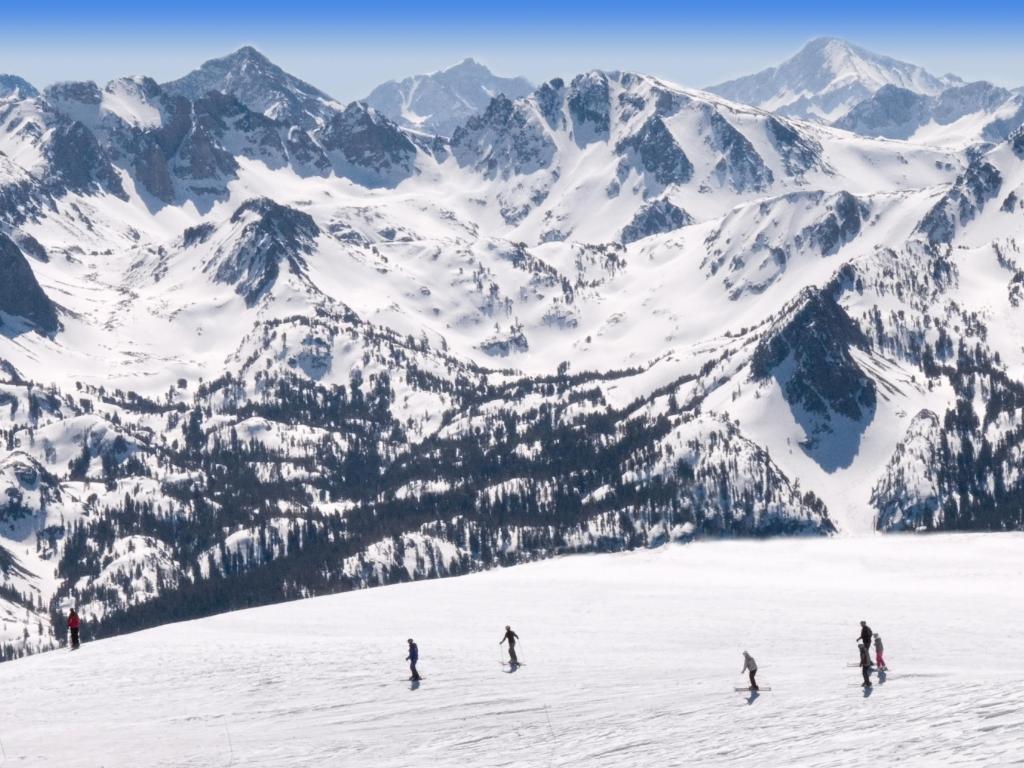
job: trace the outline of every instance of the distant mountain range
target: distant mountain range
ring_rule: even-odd
[[[802,63],[718,89],[757,104],[631,72],[588,71],[512,95],[520,80],[499,80],[473,62],[378,89],[383,102],[342,104],[247,47],[167,84],[145,77],[52,84],[41,93],[14,76],[0,80],[0,559],[0,659],[53,647],[63,605],[76,602],[93,636],[277,600],[512,564],[560,553],[635,548],[697,538],[880,531],[1020,529],[1024,482],[1018,460],[1024,448],[1024,132],[1013,106],[1020,92],[944,79],[832,40],[812,42]]]

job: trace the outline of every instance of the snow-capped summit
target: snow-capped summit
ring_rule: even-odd
[[[534,87],[523,77],[498,77],[485,66],[469,57],[457,64],[431,74],[417,75],[398,81],[389,81],[375,88],[365,100],[369,104],[400,125],[448,137],[470,117],[484,111],[493,97],[502,94],[512,99],[527,96]]]
[[[313,128],[324,123],[332,110],[341,106],[322,91],[286,72],[253,47],[246,45],[228,56],[207,61],[197,69],[177,80],[164,84],[165,91],[195,100],[212,91],[227,93],[235,97],[250,110],[287,123],[305,128]]]
[[[946,88],[962,81],[951,75],[936,77],[920,67],[872,52],[838,38],[822,37],[809,42],[795,55],[778,66],[769,68],[758,73],[709,87],[709,91],[733,100],[756,106],[786,115],[825,122],[832,122],[845,114],[854,106],[888,84],[920,94],[934,96]]]

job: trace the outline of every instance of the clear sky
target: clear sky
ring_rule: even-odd
[[[218,0],[41,2],[0,3],[0,73],[19,74],[40,87],[59,80],[92,79],[101,83],[120,75],[147,74],[161,81],[176,78],[206,60],[251,43],[282,67],[342,100],[357,99],[384,80],[433,71],[471,56],[503,75],[522,74],[535,82],[596,68],[634,70],[658,75],[691,86],[704,86],[771,66],[797,51],[806,40],[823,35],[842,37],[866,48],[919,64],[936,74],[952,72],[966,79],[985,79],[1007,86],[1024,86],[1024,2],[967,2],[880,0],[789,2],[735,0],[696,3],[629,0],[581,2],[577,0],[516,0],[512,3],[405,0],[349,3],[320,0]]]

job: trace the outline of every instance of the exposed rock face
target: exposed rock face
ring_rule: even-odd
[[[39,95],[38,90],[28,82],[22,78],[14,75],[6,74],[0,74],[0,99],[15,98],[32,98]]]
[[[610,128],[610,112],[611,108],[608,77],[605,73],[596,71],[575,77],[570,86],[567,102],[570,116],[573,126],[573,135],[577,145],[584,146],[595,141],[607,140]]]
[[[735,192],[763,191],[771,185],[774,179],[772,172],[747,138],[734,127],[717,111],[704,104],[703,110],[708,126],[708,134],[705,140],[710,147],[723,155],[714,168],[714,175],[720,185],[731,187]]]
[[[933,245],[951,242],[958,226],[962,226],[974,219],[987,202],[998,195],[1002,184],[1002,177],[998,169],[980,157],[969,165],[965,172],[958,178],[950,190],[946,192],[921,221],[916,230]]]
[[[647,120],[636,134],[619,142],[616,146],[616,153],[624,157],[619,166],[618,173],[619,180],[624,180],[631,166],[637,165],[641,171],[651,175],[661,185],[682,184],[691,180],[693,173],[693,166],[660,117],[653,116]]]
[[[355,102],[333,116],[320,134],[321,143],[326,151],[339,153],[350,166],[347,175],[354,176],[354,180],[373,186],[394,183],[415,173],[416,147],[400,129],[375,110],[362,103]]]
[[[443,136],[450,136],[472,116],[482,113],[488,106],[492,98],[500,94],[514,100],[529,95],[533,89],[532,85],[522,77],[508,78],[496,76],[485,67],[470,58],[452,67],[429,75],[420,75],[382,84],[373,90],[365,100],[368,105],[379,111],[398,125]]]
[[[308,214],[279,204],[267,198],[256,198],[243,203],[232,216],[230,224],[241,225],[239,233],[217,249],[214,258],[207,266],[207,271],[214,270],[215,281],[236,285],[237,293],[245,299],[248,306],[253,306],[278,280],[283,265],[293,274],[301,276],[305,273],[306,265],[305,257],[313,252],[320,230]],[[208,233],[193,233],[191,240],[199,242],[208,237]]]
[[[465,126],[456,130],[452,140],[452,152],[459,165],[475,168],[491,178],[533,173],[550,165],[555,156],[556,145],[525,103],[512,101],[504,96],[497,96],[483,114],[470,119]]]
[[[127,197],[119,177],[94,136],[82,123],[75,121],[58,125],[54,130],[44,149],[44,156],[48,164],[50,173],[49,186],[57,194],[67,191],[89,194],[98,191],[106,191],[123,198]]]
[[[835,126],[867,136],[880,136],[897,139],[908,139],[918,128],[929,120],[932,105],[930,97],[892,85],[886,85],[869,98],[857,105],[835,123]]]
[[[805,229],[800,235],[814,244],[824,256],[834,255],[844,245],[852,241],[860,234],[862,225],[868,214],[868,208],[854,196],[845,191],[836,194],[829,207],[831,211],[822,221]]]
[[[12,315],[19,316],[33,323],[39,331],[51,334],[60,329],[55,306],[46,295],[37,281],[27,260],[15,243],[5,235],[0,232],[0,311]]]
[[[837,303],[823,292],[816,289],[805,289],[789,308],[783,311],[778,322],[760,342],[752,358],[751,373],[756,380],[778,379],[789,406],[807,411],[818,430],[828,429],[832,414],[839,414],[854,422],[860,422],[873,412],[876,404],[876,388],[873,380],[866,375],[851,355],[850,349],[868,349],[869,343],[865,335]]]
[[[693,218],[683,210],[666,199],[660,199],[644,205],[636,214],[630,223],[623,229],[620,240],[624,245],[655,234],[661,234],[675,230],[693,223]]]
[[[792,176],[798,177],[815,168],[824,168],[821,145],[797,131],[786,121],[770,116],[767,121],[767,131],[772,144],[781,157],[787,173]]]

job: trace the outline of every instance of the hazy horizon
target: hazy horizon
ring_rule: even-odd
[[[872,51],[922,66],[937,75],[953,73],[969,81],[983,79],[1008,87],[1024,86],[1024,57],[1014,56],[1024,13],[1010,3],[977,4],[968,9],[950,4],[907,3],[896,9],[867,1],[856,10],[817,9],[807,2],[766,9],[751,2],[734,3],[728,10],[676,8],[659,2],[634,4],[627,17],[604,3],[562,3],[555,9],[528,2],[513,10],[477,8],[467,3],[449,3],[429,9],[401,1],[382,8],[338,9],[314,0],[298,0],[285,13],[265,2],[221,3],[211,10],[189,0],[170,8],[140,10],[127,2],[103,2],[85,10],[63,2],[46,18],[23,7],[4,12],[5,25],[11,33],[0,51],[0,73],[19,75],[40,89],[57,81],[93,80],[101,84],[120,76],[148,75],[162,82],[180,77],[205,62],[251,44],[284,69],[344,102],[363,97],[381,82],[442,69],[470,56],[502,76],[522,75],[536,83],[597,68],[638,71],[694,87],[703,87],[777,65],[815,37],[839,37]]]

